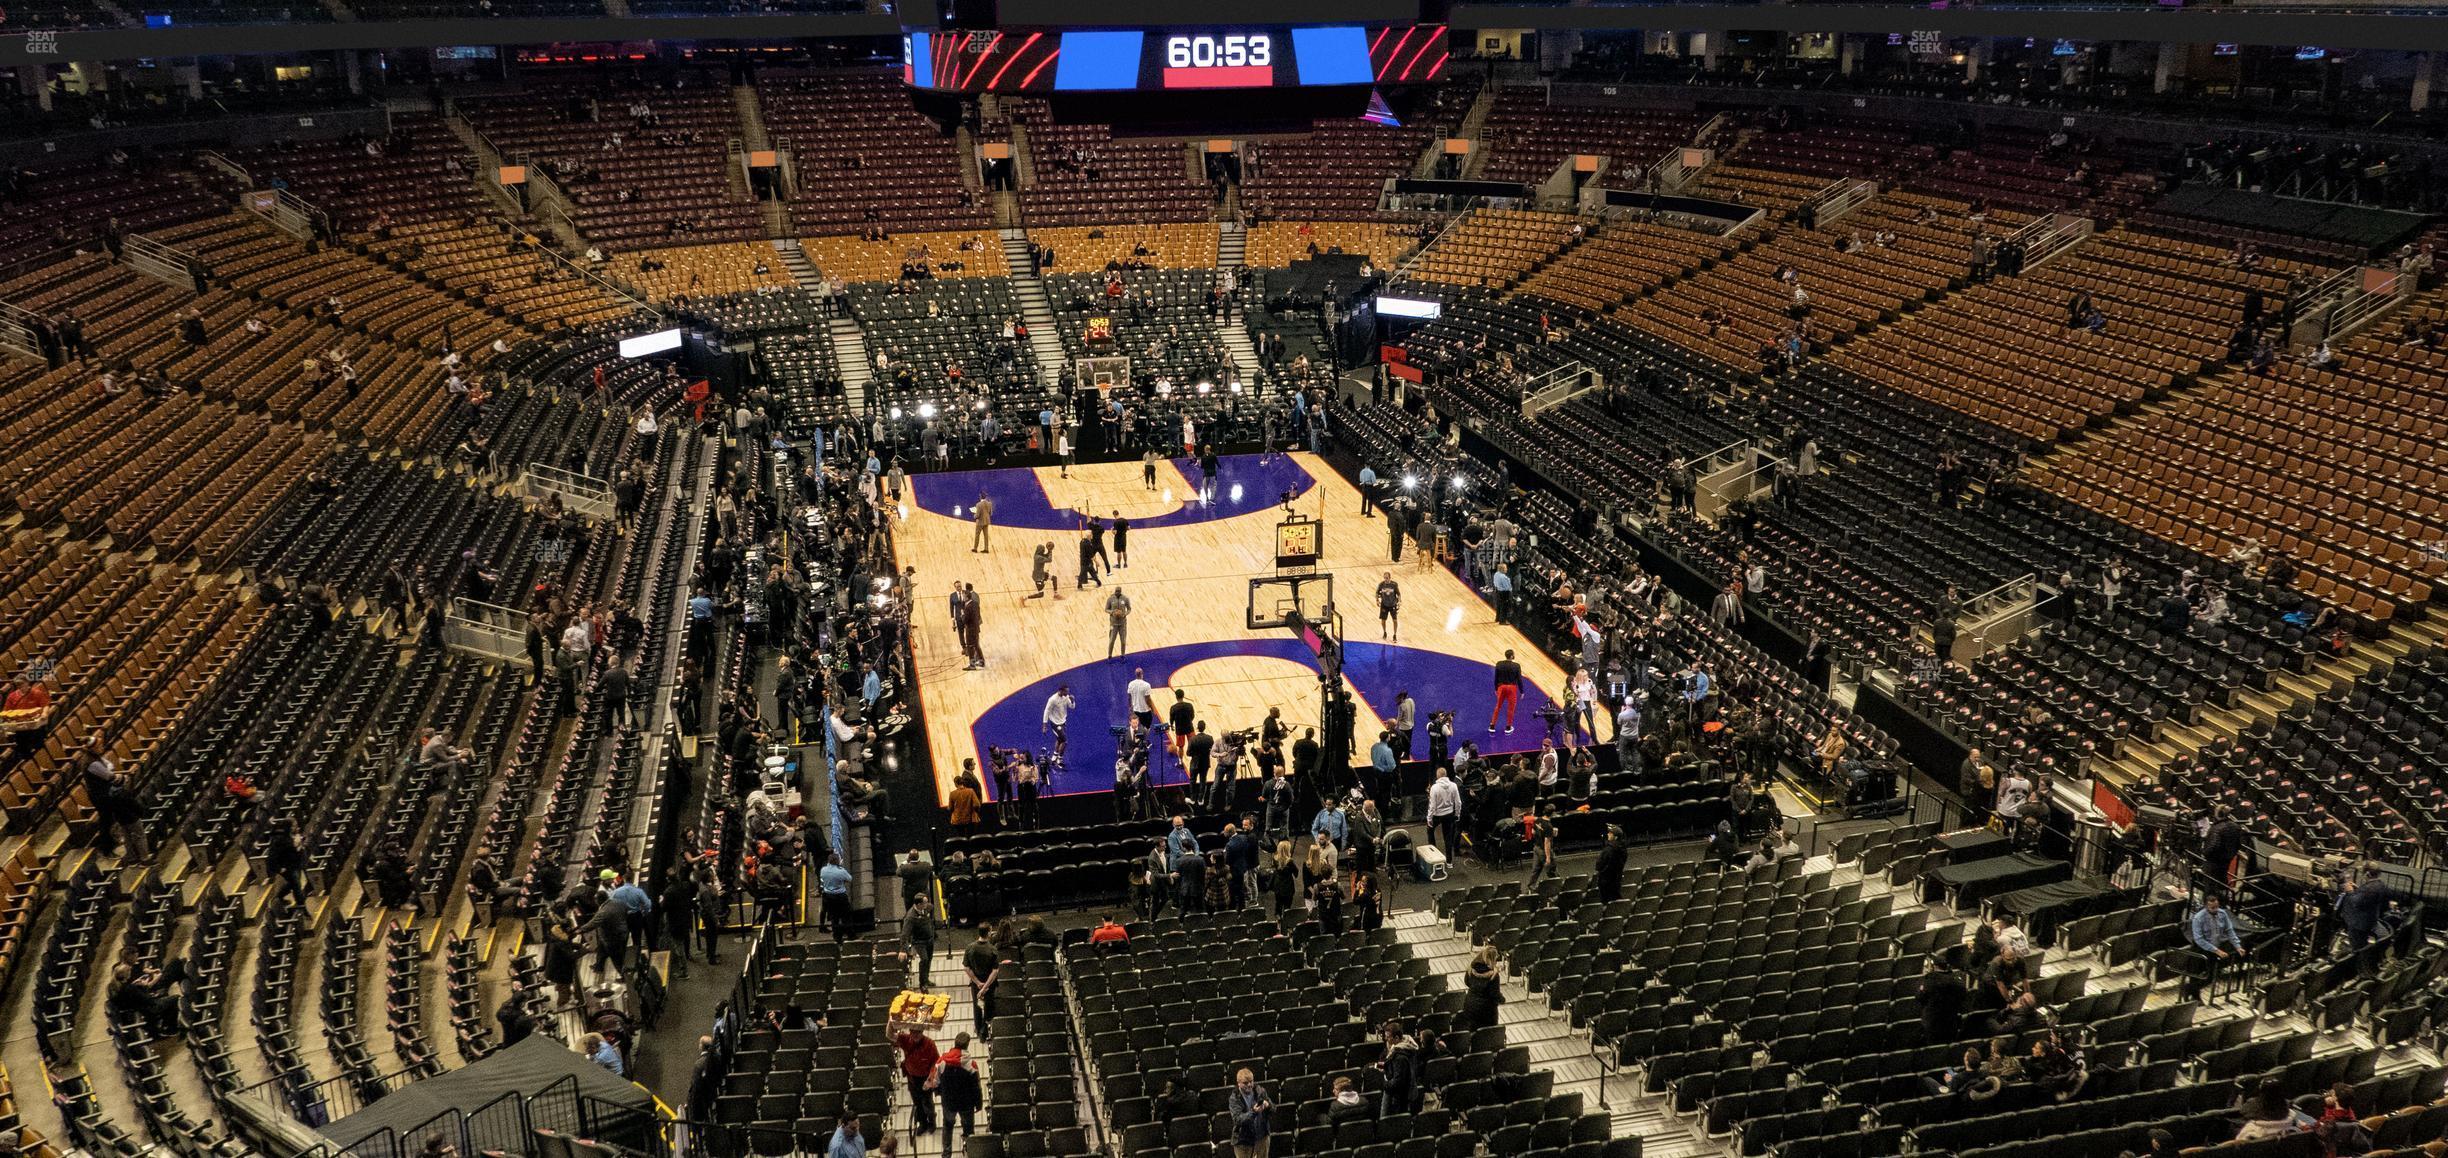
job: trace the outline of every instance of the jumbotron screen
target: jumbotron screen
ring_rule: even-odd
[[[1443,25],[1175,28],[1153,30],[987,31],[912,31],[905,34],[905,81],[922,90],[970,93],[1146,92],[1382,85],[1431,82],[1441,77],[1450,60]]]

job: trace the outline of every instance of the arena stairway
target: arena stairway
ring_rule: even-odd
[[[825,279],[814,263],[807,258],[802,247],[794,238],[774,241],[774,246],[784,267],[791,275],[795,283],[801,288],[813,291],[823,289]]]
[[[863,410],[867,400],[867,389],[872,380],[872,364],[862,330],[855,320],[845,317],[836,317],[828,320],[828,331],[837,371],[843,384],[843,404],[851,413]]]
[[[1261,367],[1247,325],[1245,308],[1241,319],[1224,318],[1217,321],[1216,326],[1219,338],[1232,360],[1241,378],[1254,384],[1260,380]],[[1219,227],[1216,266],[1221,271],[1246,269],[1247,228],[1238,219],[1228,219]],[[1246,281],[1242,294],[1249,294]]]
[[[763,150],[769,147],[769,137],[761,113],[761,106],[755,86],[751,84],[735,84],[731,91],[743,145],[749,151]]]
[[[1002,228],[999,232],[1007,267],[1011,274],[1014,296],[1022,308],[1022,317],[1030,332],[1031,348],[1037,360],[1041,385],[1052,386],[1059,378],[1068,358],[1058,337],[1056,320],[1042,280],[1037,273],[1026,232],[1018,228]]]
[[[1636,1081],[1624,1074],[1603,1074],[1588,1031],[1572,1029],[1566,1012],[1550,1009],[1544,996],[1530,993],[1525,977],[1508,974],[1503,983],[1505,1000],[1498,1015],[1509,1045],[1527,1046],[1532,1067],[1553,1072],[1555,1095],[1581,1094],[1585,1106],[1599,1107],[1602,1081],[1615,1137],[1641,1137],[1643,1158],[1693,1158],[1725,1152],[1668,1111],[1666,1099],[1638,1095]],[[1386,921],[1413,953],[1430,961],[1431,975],[1460,978],[1477,952],[1468,937],[1438,918],[1432,908],[1395,910]]]

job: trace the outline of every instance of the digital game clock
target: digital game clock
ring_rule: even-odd
[[[1276,565],[1278,569],[1315,567],[1322,556],[1322,520],[1295,516],[1278,523],[1276,530]]]
[[[1163,47],[1163,88],[1261,87],[1274,85],[1275,34],[1270,32],[1165,35]]]
[[[967,93],[1111,93],[1238,89],[1282,89],[1427,83],[1441,78],[1449,60],[1444,26],[1408,26],[1240,27],[1145,29],[906,31],[904,76],[915,89]]]

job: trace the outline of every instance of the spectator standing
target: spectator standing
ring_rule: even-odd
[[[1597,856],[1593,871],[1594,885],[1601,902],[1612,902],[1621,898],[1623,876],[1629,856],[1624,832],[1620,826],[1610,825],[1606,829],[1604,843]]]
[[[963,967],[972,986],[975,1003],[975,1023],[980,1039],[991,1040],[991,1021],[994,1015],[995,987],[999,980],[1000,955],[986,931],[981,929],[963,957]]]
[[[905,861],[895,870],[901,885],[901,897],[905,905],[932,898],[935,881],[934,868],[924,860],[919,850],[911,849]]]
[[[982,1100],[982,1086],[977,1071],[966,1055],[970,1036],[964,1032],[955,1037],[954,1046],[939,1057],[933,1079],[934,1091],[939,1104],[946,1158],[953,1154],[953,1131],[957,1122],[964,1142],[975,1134],[974,1115]]]
[[[1483,949],[1473,960],[1465,977],[1464,1024],[1473,1030],[1489,1028],[1498,1025],[1501,1005],[1505,1000],[1501,985],[1501,975],[1496,972],[1492,949]]]
[[[1459,838],[1462,797],[1460,787],[1448,770],[1440,768],[1428,789],[1426,814],[1430,839],[1450,862],[1458,863],[1460,856]],[[1617,876],[1620,883],[1620,862]]]
[[[819,871],[821,927],[829,929],[837,943],[847,941],[850,935],[850,917],[849,890],[852,878],[848,870],[843,866],[838,852],[828,853],[827,862]]]
[[[1232,1126],[1232,1141],[1235,1158],[1269,1158],[1272,1128],[1271,1117],[1274,1105],[1264,1088],[1257,1083],[1251,1069],[1243,1068],[1236,1073],[1236,1082],[1228,1100]]]
[[[913,1128],[921,1133],[932,1132],[936,1122],[932,1082],[941,1054],[934,1042],[922,1032],[909,1028],[894,1036],[892,1042],[901,1055],[900,1068],[910,1095]]]
[[[937,927],[933,902],[930,896],[911,901],[904,915],[903,928],[904,938],[916,972],[916,987],[921,989],[927,988],[936,944]]]

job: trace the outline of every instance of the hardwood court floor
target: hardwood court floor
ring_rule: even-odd
[[[1194,464],[1160,462],[1154,491],[1145,487],[1138,462],[1079,466],[1064,480],[1054,468],[993,470],[916,476],[893,529],[899,560],[916,569],[913,634],[922,721],[928,733],[940,799],[966,758],[987,766],[983,745],[1047,748],[1037,722],[1055,683],[1068,683],[1079,704],[1071,717],[1068,765],[1049,783],[1049,793],[1109,790],[1114,747],[1110,729],[1126,719],[1125,686],[1135,668],[1146,667],[1160,717],[1180,687],[1215,732],[1258,725],[1268,708],[1280,708],[1294,736],[1317,723],[1317,672],[1304,646],[1282,629],[1252,632],[1245,627],[1250,578],[1273,574],[1274,527],[1284,516],[1277,498],[1287,485],[1300,491],[1294,509],[1326,522],[1321,572],[1332,572],[1347,634],[1346,682],[1356,694],[1355,736],[1361,761],[1402,689],[1416,698],[1421,729],[1414,755],[1426,757],[1426,716],[1440,707],[1456,711],[1455,745],[1475,739],[1485,752],[1536,749],[1541,731],[1533,705],[1563,694],[1568,675],[1494,617],[1480,596],[1443,568],[1389,562],[1384,520],[1360,518],[1358,491],[1312,455],[1299,454],[1262,466],[1254,455],[1225,459],[1212,503],[1198,503]],[[1083,591],[1075,590],[1081,509],[1130,518],[1128,562]],[[982,599],[983,670],[965,670],[946,601],[954,581],[974,584]],[[1529,683],[1513,733],[1485,731],[1493,700],[1491,664],[1513,648]],[[1380,646],[1373,589],[1389,570],[1403,589],[1401,636]],[[1105,597],[1118,589],[1132,600],[1126,657],[1108,663]],[[1051,541],[1060,598],[1031,598],[1031,550]],[[979,493],[992,494],[997,509],[988,552],[974,552],[970,511]],[[1170,759],[1159,757],[1159,782],[1181,780]]]

